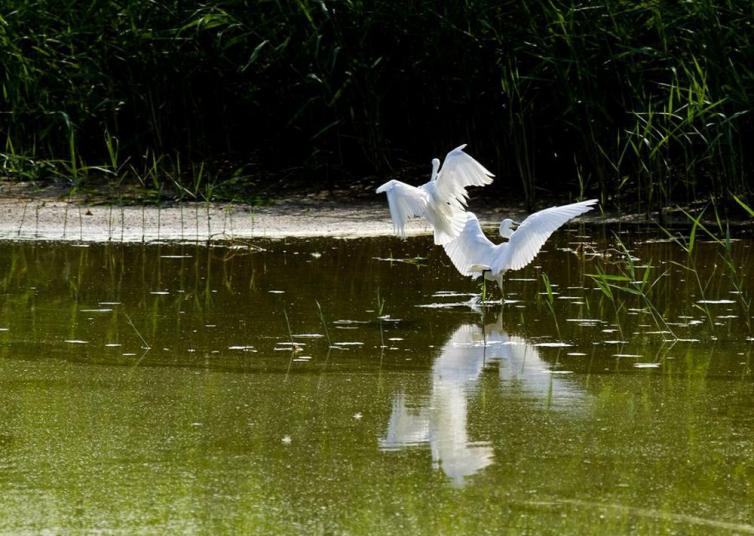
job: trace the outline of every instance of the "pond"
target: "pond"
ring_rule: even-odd
[[[243,533],[455,534],[544,533],[754,533],[754,383],[752,379],[752,239],[746,236],[727,245],[698,237],[691,253],[653,229],[572,226],[558,232],[530,267],[507,275],[504,305],[498,289],[488,286],[489,304],[478,304],[479,284],[459,276],[431,239],[284,240],[218,244],[78,244],[0,241],[0,532]]]

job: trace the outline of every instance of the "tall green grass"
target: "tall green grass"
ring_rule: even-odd
[[[67,181],[73,188],[134,183],[161,195],[194,198],[255,192],[297,179],[329,187],[345,178],[392,174],[407,167],[427,176],[429,159],[463,142],[500,177],[496,187],[522,194],[531,206],[542,191],[595,193],[617,205],[652,209],[705,195],[748,194],[752,185],[752,159],[746,149],[754,132],[754,37],[751,2],[741,0],[664,3],[629,0],[527,2],[507,0],[471,0],[461,3],[362,1],[176,1],[95,0],[86,3],[43,0],[7,0],[0,13],[0,173],[22,179]]]

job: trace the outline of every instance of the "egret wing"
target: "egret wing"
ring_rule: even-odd
[[[466,222],[466,213],[464,208],[456,201],[448,202],[444,194],[439,191],[437,185],[437,181],[431,181],[419,187],[426,195],[426,209],[424,215],[432,226],[434,231],[434,242],[438,245],[444,245],[457,237],[462,231]]]
[[[586,201],[544,209],[527,217],[512,235],[505,248],[506,254],[500,258],[500,263],[494,267],[495,271],[516,270],[522,268],[530,263],[553,232],[571,219],[592,209],[597,200],[593,199]]]
[[[463,230],[456,238],[444,245],[445,251],[453,264],[463,276],[480,276],[482,269],[492,266],[498,246],[494,244],[484,235],[477,218],[472,212],[466,212],[467,218]]]
[[[447,154],[436,180],[438,190],[444,200],[456,205],[465,206],[468,196],[466,188],[470,186],[482,186],[490,184],[493,180],[494,175],[471,156],[464,152],[465,144],[454,149]]]
[[[410,218],[425,216],[426,212],[427,198],[426,192],[421,189],[396,180],[391,180],[378,188],[377,193],[386,193],[390,212],[396,234],[405,238],[405,226]]]

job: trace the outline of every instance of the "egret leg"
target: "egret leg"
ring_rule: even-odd
[[[504,297],[503,284],[503,275],[502,273],[498,276],[497,280],[501,293],[501,306],[505,301]]]
[[[489,270],[483,270],[482,273],[482,282],[481,295],[482,305],[487,300],[486,283],[486,275]]]
[[[483,313],[482,314],[482,319],[481,323],[483,339],[483,362],[482,366],[484,367],[486,364],[486,352],[487,348],[486,329],[486,325],[484,312],[484,308],[482,308]]]

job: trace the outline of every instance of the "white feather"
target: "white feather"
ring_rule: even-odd
[[[447,154],[436,179],[438,190],[445,199],[457,201],[461,205],[465,207],[467,198],[466,188],[470,186],[483,186],[492,183],[494,175],[472,157],[463,151],[465,144],[454,149]]]
[[[458,271],[465,276],[479,277],[482,271],[490,269],[496,252],[499,248],[488,239],[483,232],[476,216],[470,212],[466,212],[466,224],[461,234],[455,239],[448,243],[444,247],[446,253]]]
[[[548,238],[560,227],[570,220],[592,209],[597,200],[593,199],[586,201],[548,208],[537,212],[527,217],[513,233],[510,239],[505,245],[505,254],[498,260],[499,264],[495,266],[497,271],[517,270],[523,268],[531,262],[540,250]]]
[[[391,217],[396,234],[405,238],[405,226],[410,218],[424,216],[426,212],[427,204],[427,195],[425,191],[420,188],[411,186],[396,180],[391,180],[378,188],[376,193],[386,193]]]
[[[437,174],[428,182],[418,187],[414,187],[393,179],[377,188],[377,193],[386,193],[391,215],[396,233],[405,238],[405,227],[409,219],[416,217],[424,217],[433,227],[435,243],[439,245],[447,244],[462,232],[466,219],[465,209],[468,196],[466,188],[470,186],[482,186],[492,183],[493,175],[473,158],[464,152],[464,144],[449,152]]]
[[[486,278],[500,282],[504,273],[509,270],[519,270],[530,263],[553,232],[569,220],[592,209],[598,201],[594,199],[586,201],[545,209],[528,216],[517,230],[512,233],[509,241],[501,244],[494,244],[485,236],[475,215],[469,212],[462,232],[453,240],[444,245],[446,253],[454,265],[462,275],[475,277],[484,274]]]

